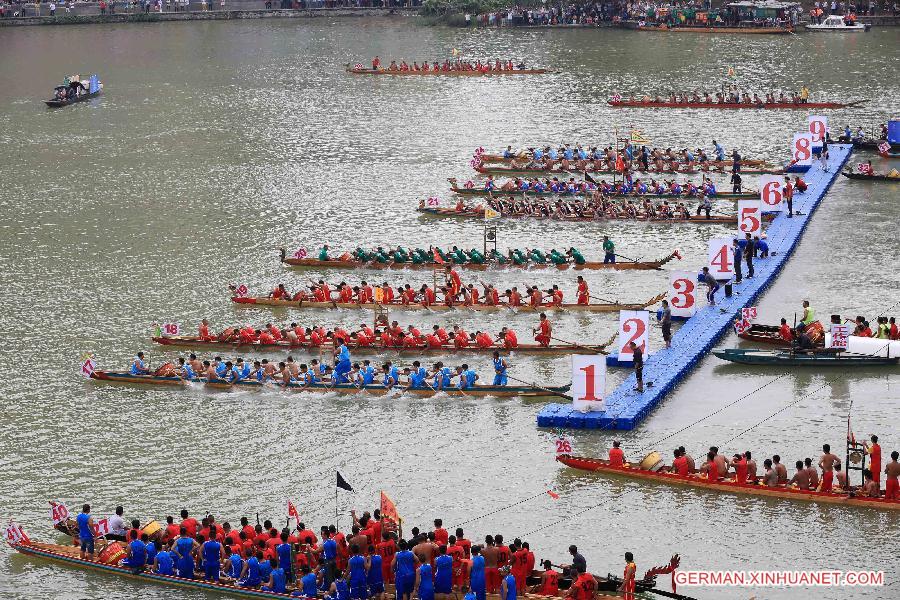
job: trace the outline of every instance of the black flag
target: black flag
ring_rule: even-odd
[[[338,488],[348,491],[352,492],[353,488],[346,481],[338,470],[336,484]]]
[[[586,170],[584,173],[584,178],[587,182],[595,184],[597,183],[588,173]]]

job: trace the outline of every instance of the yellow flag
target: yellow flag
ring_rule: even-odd
[[[736,76],[735,75],[735,71],[733,66],[728,67],[727,76],[732,77]]]
[[[500,212],[497,211],[490,208],[486,208],[484,215],[485,220],[492,220],[499,219],[501,216]]]
[[[453,48],[452,53],[453,56],[456,57],[460,54],[457,48]]]
[[[646,145],[651,143],[649,139],[645,136],[641,130],[637,129],[633,129],[631,132],[630,137],[631,142],[638,144]]]

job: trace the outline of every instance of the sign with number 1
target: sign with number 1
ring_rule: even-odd
[[[606,363],[605,356],[599,355],[572,355],[572,384],[571,391],[573,399],[573,404],[576,409],[584,411],[605,411],[605,399]]]
[[[648,346],[649,336],[649,311],[620,311],[618,340],[619,339],[618,361],[623,362],[633,362],[633,353],[630,347],[630,342],[634,342],[639,349],[646,355]]]

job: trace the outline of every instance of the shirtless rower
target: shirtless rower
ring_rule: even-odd
[[[830,444],[823,444],[823,453],[819,461],[818,465],[822,472],[822,482],[820,491],[825,492],[832,492],[834,473],[834,466],[841,464],[840,459],[830,451]]]
[[[788,479],[787,476],[787,469],[784,464],[780,462],[782,458],[778,455],[773,455],[772,460],[773,464],[773,468],[778,475],[779,483],[786,483]]]
[[[801,490],[810,490],[810,484],[809,475],[804,466],[804,462],[799,460],[795,462],[796,473],[787,483],[788,488],[795,485]]]
[[[900,462],[898,462],[900,455],[897,451],[893,451],[890,456],[892,460],[886,465],[884,470],[885,478],[885,491],[884,496],[885,500],[900,501],[900,472]]]
[[[481,553],[484,559],[486,589],[487,593],[495,593],[499,587],[498,550],[494,544],[494,537],[488,534],[485,538],[485,544],[481,550]]]
[[[866,468],[863,472],[864,478],[864,483],[860,492],[861,496],[873,497],[876,498],[880,496],[879,483],[874,480],[872,471]]]

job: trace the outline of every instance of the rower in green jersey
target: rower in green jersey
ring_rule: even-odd
[[[413,264],[423,264],[428,262],[427,255],[422,248],[416,248],[412,250],[411,257]]]
[[[536,264],[546,264],[547,260],[545,254],[538,249],[532,249],[529,258]]]
[[[480,252],[476,249],[472,249],[469,254],[472,263],[481,265],[485,263],[485,256]]]
[[[549,254],[549,258],[552,263],[556,265],[562,265],[567,263],[567,258],[555,249],[551,249]]]
[[[358,247],[354,250],[353,255],[355,259],[361,262],[367,262],[371,260],[371,256],[367,251],[360,247]]]
[[[409,258],[403,248],[399,247],[393,252],[393,260],[398,263],[404,263],[409,261]]]
[[[518,249],[510,250],[510,258],[513,263],[518,266],[524,265],[527,261],[527,259],[522,251]]]
[[[326,243],[321,249],[319,253],[318,258],[320,261],[327,261],[329,260],[328,249],[329,251],[329,247]]]
[[[380,245],[376,250],[374,256],[374,260],[379,263],[384,264],[389,261],[389,256]]]
[[[567,254],[573,259],[574,264],[579,265],[585,265],[586,261],[583,255],[578,250],[571,246]]]
[[[489,255],[489,259],[497,262],[502,265],[509,263],[509,258],[501,253],[500,253],[494,248]]]

